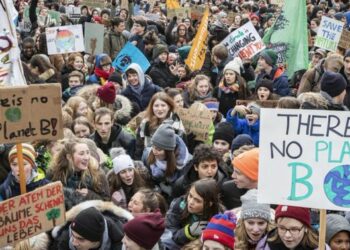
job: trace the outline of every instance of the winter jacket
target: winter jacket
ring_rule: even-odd
[[[118,33],[114,31],[109,31],[104,37],[104,42],[103,51],[110,56],[113,61],[122,49],[127,42],[127,38],[121,33]]]
[[[261,81],[259,80],[265,78],[269,79],[273,81],[273,93],[277,94],[283,97],[283,96],[287,96],[291,94],[290,92],[287,74],[285,72],[282,68],[277,68],[279,67],[274,66],[271,71],[269,75],[264,71],[257,76],[256,82],[257,82]]]
[[[257,120],[253,125],[249,125],[247,120],[245,119],[247,118],[239,118],[237,113],[232,116],[231,112],[234,109],[230,109],[227,113],[226,117],[226,121],[231,123],[233,127],[236,134],[236,135],[241,134],[247,134],[251,136],[253,140],[255,146],[259,147],[259,137],[260,123],[260,119]]]
[[[341,104],[334,103],[333,98],[327,93],[323,91],[320,91],[320,93],[327,101],[327,108],[328,110],[345,111],[349,111],[349,110],[345,105]]]
[[[121,126],[117,124],[114,124],[111,129],[111,133],[108,141],[107,144],[104,144],[99,134],[95,131],[90,137],[95,142],[97,147],[101,149],[106,155],[109,155],[109,151],[111,148],[118,147],[123,147],[132,158],[134,156],[135,148],[135,139],[132,135],[127,132],[123,130]]]
[[[151,69],[149,74],[155,84],[163,88],[169,87],[174,88],[176,83],[179,79],[178,77],[172,74],[169,68],[169,66],[166,62],[164,63],[157,59],[155,63],[153,65]]]
[[[11,171],[5,180],[0,186],[0,197],[4,200],[17,196],[21,194],[20,188],[20,184],[19,183],[13,175]],[[39,187],[43,186],[49,183],[50,181],[46,179],[44,174],[40,172],[35,172],[37,176],[28,184],[26,186],[26,192],[30,192],[34,190]]]
[[[145,53],[145,46],[143,38],[143,35],[139,35],[135,34],[136,35],[131,36],[128,41],[132,43],[132,42],[136,42],[137,43],[136,46],[142,53]]]
[[[321,61],[321,62],[317,64],[314,68],[307,70],[302,77],[300,81],[300,84],[297,92],[297,96],[298,96],[302,93],[307,92],[314,92],[318,93],[320,90],[320,80],[324,72],[324,70],[323,66],[324,60]]]
[[[346,93],[344,100],[344,102],[343,102],[345,106],[349,109],[350,109],[350,77],[345,74],[344,69],[343,67],[340,72],[343,75],[347,82]]]
[[[124,223],[132,219],[133,217],[129,212],[121,208],[116,206],[111,202],[105,202],[97,200],[92,201],[87,201],[79,204],[74,207],[66,212],[66,222],[62,225],[57,226],[52,230],[51,235],[53,239],[50,246],[49,250],[75,250],[70,243],[71,237],[71,233],[70,225],[74,219],[79,213],[85,209],[90,207],[94,207],[102,213],[104,217],[105,221],[105,230],[103,234],[103,239],[100,246],[97,250],[111,250],[122,249],[122,238],[124,237],[123,228],[123,223]]]
[[[191,161],[185,166],[184,171],[184,173],[180,178],[176,180],[175,184],[173,187],[173,197],[176,198],[180,196],[185,194],[191,185],[193,183],[198,180],[199,180],[198,176],[198,172],[195,170],[194,166],[193,161]],[[218,188],[221,190],[222,185],[224,182],[229,180],[229,178],[226,172],[222,169],[220,165],[218,167],[218,171],[214,178],[216,180]]]
[[[248,190],[246,189],[239,189],[233,181],[234,180],[229,180],[225,182],[224,182],[221,187],[221,199],[224,205],[228,210],[236,208],[241,206],[242,204],[240,197],[245,194]]]
[[[133,89],[133,88],[127,81],[127,87],[120,93],[129,99],[130,101],[136,103],[140,111],[142,111],[146,109],[148,105],[150,100],[154,94],[162,90],[161,89],[161,88],[153,83],[152,80],[147,77],[146,77],[141,68],[138,64],[134,63],[133,63],[125,70],[131,69],[135,70],[138,74],[139,78],[141,91],[139,93]],[[126,75],[123,75],[124,79],[127,79]]]

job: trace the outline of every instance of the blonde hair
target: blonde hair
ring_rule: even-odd
[[[326,99],[319,93],[311,92],[307,92],[300,94],[297,98],[300,102],[302,107],[303,103],[307,102],[314,106],[317,109],[328,109],[328,103]]]

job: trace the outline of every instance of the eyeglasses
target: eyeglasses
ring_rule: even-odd
[[[295,236],[299,234],[304,227],[305,226],[299,227],[301,228],[295,227],[288,229],[282,226],[278,225],[277,224],[278,230],[279,232],[284,235],[288,231],[290,234]]]

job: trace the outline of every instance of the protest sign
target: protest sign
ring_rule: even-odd
[[[315,41],[315,46],[331,51],[336,51],[342,32],[344,23],[328,17],[324,16],[322,16],[321,25],[320,23]]]
[[[234,57],[238,56],[242,59],[251,58],[258,53],[264,49],[265,47],[264,43],[251,22],[247,22],[247,23],[231,33],[221,42],[228,50],[230,56],[234,58]]]
[[[189,18],[191,17],[191,11],[190,7],[182,7],[175,9],[171,9],[167,10],[167,17],[170,21],[171,20],[176,16],[178,21],[182,22],[182,19]]]
[[[71,5],[70,6],[66,6],[65,9],[66,14],[70,17],[68,18],[75,19],[79,19],[81,16],[81,9],[80,7],[76,7]]]
[[[81,6],[82,5],[86,5],[90,7],[103,9],[104,7],[105,9],[105,0],[82,0]]]
[[[192,5],[191,8],[191,19],[196,20],[201,20],[204,14],[205,10],[205,6],[201,5]]]
[[[84,50],[88,53],[92,55],[96,55],[102,53],[103,53],[104,30],[104,25],[86,22],[85,21],[85,26],[84,45],[86,50]]]
[[[350,118],[348,112],[315,110],[262,109],[260,124],[260,155],[259,160],[258,203],[264,203],[290,205],[313,208],[335,210],[345,210],[350,211],[350,139]]]
[[[204,63],[206,52],[208,32],[208,30],[209,8],[206,8],[206,10],[199,27],[193,42],[191,49],[187,58],[185,61],[186,65],[190,68],[191,71],[200,70],[202,67]]]
[[[62,182],[53,182],[55,183],[50,183],[31,192],[0,202],[0,247],[8,245],[12,245],[23,240],[34,236],[40,233],[48,231],[57,225],[63,224],[65,221],[65,209]]]
[[[270,4],[281,6],[284,4],[285,0],[270,0]]]
[[[344,49],[346,49],[350,48],[350,31],[346,30],[348,29],[343,29],[340,39],[338,46]]]
[[[196,140],[204,141],[208,141],[210,127],[212,126],[212,115],[210,111],[208,110],[204,104],[198,102],[194,102],[189,109],[183,108],[178,108],[176,112],[179,116],[184,126],[187,133],[191,133],[191,132],[196,135]]]
[[[160,20],[160,15],[157,13],[146,13],[145,16],[148,20],[154,21],[156,22]]]
[[[23,29],[25,32],[29,32],[31,29],[31,22],[29,18],[29,6],[28,6],[24,8],[23,15]],[[54,20],[55,26],[60,26],[61,24],[60,12],[52,10],[48,10],[48,16],[52,19]],[[36,8],[36,13],[38,17],[40,9]]]
[[[149,62],[142,52],[135,46],[129,42],[128,42],[118,54],[112,64],[113,67],[122,72],[125,72],[126,68],[132,63],[136,63],[139,64],[143,71],[145,73],[150,66]]]
[[[278,100],[267,100],[263,101],[257,100],[236,100],[236,105],[242,105],[247,106],[252,102],[257,103],[260,107],[265,108],[276,108],[278,103]]]
[[[77,25],[63,26],[60,27],[46,28],[47,47],[49,55],[56,54],[61,54],[68,53],[85,51],[84,43],[84,39],[82,29],[82,25],[81,24]]]
[[[14,87],[2,88],[0,92],[0,143],[5,143],[26,142],[41,139],[56,140],[63,137],[62,124],[61,95],[61,88],[60,84],[47,84],[33,85],[21,87]]]

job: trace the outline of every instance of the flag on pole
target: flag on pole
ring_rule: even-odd
[[[207,6],[206,9],[202,19],[200,25],[193,42],[191,49],[187,58],[185,61],[186,65],[190,68],[191,71],[200,70],[202,67],[204,63],[206,53],[208,30],[209,9]]]
[[[278,53],[278,63],[286,64],[288,77],[291,78],[294,72],[303,69],[307,69],[308,65],[308,40],[307,25],[306,4],[306,0],[287,0],[283,5],[281,13],[277,18],[274,24],[263,38],[265,45]]]

